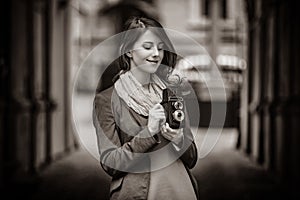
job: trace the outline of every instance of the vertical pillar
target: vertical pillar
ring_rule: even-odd
[[[251,124],[251,110],[253,106],[251,105],[253,94],[253,89],[254,75],[253,77],[254,71],[254,59],[255,45],[254,40],[255,36],[254,34],[255,32],[253,26],[254,28],[255,20],[255,1],[246,1],[247,9],[247,17],[249,22],[248,25],[248,68],[247,66],[248,71],[247,75],[248,83],[248,95],[247,102],[248,100],[247,121],[247,125],[245,137],[244,142],[245,140],[245,145],[243,149],[248,155],[250,155],[252,151],[252,147],[251,143],[252,139]]]
[[[11,1],[0,1],[0,26],[2,29],[0,32],[0,92],[0,148],[0,164],[1,162],[0,169],[0,188],[1,192],[5,185],[5,180],[4,182],[5,174],[5,165],[7,160],[6,157],[7,150],[6,139],[9,133],[8,121],[9,105],[9,89],[10,67],[9,69],[10,63],[10,35],[11,25],[10,21],[11,11]]]
[[[46,117],[46,132],[45,139],[46,143],[45,150],[45,155],[46,159],[45,163],[48,164],[51,162],[52,158],[51,154],[52,150],[52,139],[51,141],[52,133],[52,113],[54,110],[56,106],[55,102],[52,99],[51,92],[50,94],[51,88],[51,67],[52,63],[51,56],[52,56],[51,52],[52,36],[51,32],[52,28],[52,14],[51,16],[52,1],[46,1],[45,18],[44,16],[45,26],[45,69],[44,73],[45,79],[45,97],[46,105],[45,109],[46,113],[45,119]]]
[[[29,170],[30,160],[30,139],[31,129],[30,131],[31,118],[30,114],[31,106],[29,96],[29,81],[31,77],[28,65],[30,64],[29,55],[28,51],[30,47],[29,41],[30,39],[30,31],[28,31],[29,24],[28,17],[29,7],[30,3],[22,1],[14,0],[12,2],[11,25],[12,23],[11,32],[11,52],[10,50],[11,59],[10,96],[9,100],[10,102],[8,121],[9,127],[5,140],[6,146],[5,145],[7,160],[7,175],[11,177],[18,173],[25,174]]]
[[[259,88],[260,88],[258,100],[258,111],[257,115],[259,122],[259,124],[257,132],[258,135],[257,140],[258,138],[257,144],[258,142],[257,149],[258,147],[257,154],[257,161],[261,164],[263,164],[265,160],[264,143],[266,138],[265,135],[264,123],[266,122],[265,119],[265,115],[267,115],[266,109],[267,105],[266,92],[268,81],[267,83],[266,74],[267,76],[269,66],[267,65],[266,58],[267,45],[266,38],[267,27],[265,26],[267,25],[266,18],[262,18],[260,22],[259,29],[260,27],[259,34],[259,40],[260,46],[259,53],[260,51],[259,60],[258,70],[259,72]],[[262,4],[262,9],[264,8]]]
[[[252,156],[255,160],[258,158],[259,144],[259,134],[258,134],[260,123],[258,114],[259,104],[260,83],[260,65],[259,61],[260,51],[261,46],[260,45],[259,35],[260,31],[259,32],[259,27],[256,27],[254,31],[254,39],[253,41],[255,46],[253,56],[253,66],[249,66],[253,68],[252,74],[253,78],[252,89],[252,93],[251,100],[249,108],[250,108],[250,120],[249,129],[251,136],[251,150]]]
[[[64,132],[65,127],[64,126],[64,79],[64,52],[65,44],[63,30],[64,32],[64,13],[63,11],[64,7],[59,5],[59,1],[51,0],[50,3],[49,13],[50,21],[50,35],[51,39],[50,48],[50,57],[49,80],[49,95],[52,101],[55,106],[51,114],[51,135],[50,140],[51,150],[50,155],[52,160],[57,159],[64,150],[65,139]]]
[[[32,44],[33,48],[32,50],[33,54],[32,61],[32,78],[30,82],[31,92],[31,100],[33,104],[32,113],[32,134],[31,141],[32,139],[31,156],[32,162],[31,167],[34,172],[39,171],[40,166],[44,165],[46,161],[46,124],[48,123],[46,119],[46,107],[47,103],[46,98],[46,78],[47,74],[45,73],[46,69],[46,28],[46,1],[39,1],[33,0],[32,17]]]
[[[280,39],[280,26],[279,22],[280,18],[279,11],[279,5],[275,5],[274,10],[274,30],[273,28],[274,34],[274,56],[273,75],[274,81],[272,91],[273,89],[273,100],[270,108],[271,112],[271,131],[273,134],[272,141],[274,141],[274,161],[273,159],[274,166],[274,170],[278,175],[280,178],[282,175],[282,169],[281,165],[282,155],[282,139],[280,133],[280,132],[281,131],[277,130],[278,123],[277,125],[278,120],[277,116],[278,110],[277,112],[277,107],[279,100],[278,90],[279,84],[279,72],[278,74],[279,69]]]
[[[227,9],[227,18],[230,19],[234,19],[235,17],[236,15],[237,17],[237,10],[235,9],[240,8],[242,7],[237,4],[241,3],[235,0],[227,0],[227,5],[226,3]]]
[[[236,147],[244,151],[247,143],[247,124],[248,112],[247,114],[248,106],[248,79],[249,67],[248,62],[246,62],[248,55],[246,55],[248,47],[246,43],[248,41],[248,37],[245,36],[247,29],[247,24],[250,22],[245,19],[245,1],[228,1],[228,6],[237,8],[242,9],[233,16],[231,17],[235,18],[237,30],[236,29],[235,37],[241,38],[241,44],[237,44],[236,53],[238,57],[243,58],[242,62],[239,64],[241,69],[242,85],[241,83],[239,94],[240,98],[240,102],[238,114],[239,118],[238,123],[238,137]],[[234,8],[229,8],[228,13],[234,12],[230,10]],[[236,4],[233,6],[229,4]]]
[[[65,27],[64,31],[65,45],[64,53],[65,57],[64,62],[64,77],[65,75],[64,82],[64,100],[65,116],[64,121],[65,119],[65,151],[70,151],[77,147],[77,141],[75,140],[72,123],[71,124],[72,117],[71,113],[72,115],[71,107],[72,109],[71,100],[73,88],[73,86],[71,76],[72,78],[71,59],[71,36],[71,15],[72,9],[70,5],[68,4],[65,9],[65,14],[64,19]]]
[[[288,155],[289,135],[288,128],[285,123],[286,119],[286,113],[285,109],[289,93],[288,79],[289,73],[289,45],[287,40],[288,36],[288,26],[287,11],[283,3],[277,3],[275,9],[276,16],[275,25],[276,23],[275,32],[276,33],[275,40],[276,42],[274,48],[276,50],[275,54],[274,67],[274,84],[273,88],[274,92],[274,102],[272,106],[273,112],[274,123],[271,123],[275,126],[273,128],[275,135],[276,154],[275,169],[280,179],[284,179],[286,176],[288,164]]]
[[[202,13],[201,6],[202,6],[201,3],[202,3],[201,0],[189,0],[189,8],[190,6],[189,11],[190,11],[189,14],[189,21],[194,22],[199,20],[201,16],[201,11]]]
[[[216,61],[217,54],[218,49],[219,33],[218,27],[219,13],[219,9],[220,5],[219,4],[219,0],[212,0],[211,3],[211,7],[212,25],[211,43],[210,48],[210,54],[213,60]]]
[[[249,28],[250,30],[249,42],[253,43],[250,55],[249,60],[252,60],[249,67],[250,71],[249,76],[251,87],[249,88],[250,92],[249,99],[249,104],[248,127],[248,137],[249,135],[248,151],[250,151],[253,159],[257,161],[261,161],[260,158],[262,150],[262,143],[263,139],[260,133],[261,122],[260,118],[261,106],[260,107],[261,99],[261,90],[262,78],[261,67],[263,67],[261,61],[261,54],[263,46],[261,38],[262,30],[260,26],[256,20],[256,16],[260,16],[262,11],[261,10],[261,1],[257,1],[253,3],[253,20],[254,20]]]
[[[69,0],[53,0],[49,2],[49,33],[50,40],[49,49],[49,56],[48,93],[49,99],[55,107],[55,110],[52,109],[51,116],[51,123],[50,127],[51,131],[49,138],[49,160],[58,158],[69,150],[70,144],[74,144],[73,138],[70,133],[70,110],[71,104],[70,95],[70,80],[69,76],[70,70],[70,50],[69,48],[70,44],[69,37],[70,31],[69,24],[70,26],[69,15]]]
[[[300,17],[299,10],[299,1],[289,1],[287,7],[288,12],[289,32],[287,37],[289,38],[289,61],[290,59],[288,83],[289,87],[289,98],[287,104],[287,116],[286,121],[288,129],[287,129],[285,134],[289,133],[289,146],[290,146],[288,154],[289,160],[288,164],[289,166],[289,185],[291,188],[292,193],[295,197],[295,199],[300,197],[300,194],[298,186],[300,183],[300,174],[299,170],[300,166],[300,150],[299,146],[300,142],[300,136],[299,132],[300,126],[299,121],[300,123],[300,79],[299,81],[300,73],[300,60],[298,55],[300,50],[300,40],[299,38],[300,30],[299,26],[295,25],[298,23],[293,24],[294,20]]]
[[[265,165],[267,169],[273,169],[274,165],[274,133],[272,129],[272,112],[271,107],[272,109],[272,103],[274,100],[274,93],[273,89],[274,81],[274,40],[275,40],[274,35],[275,35],[274,30],[274,9],[270,13],[268,20],[267,18],[266,45],[267,49],[266,53],[266,57],[265,61],[266,69],[265,75],[266,75],[264,84],[266,85],[265,91],[263,95],[265,96],[264,101],[265,103],[263,109],[263,113],[264,113],[262,117],[264,118],[262,127],[265,135],[264,149],[265,159]]]

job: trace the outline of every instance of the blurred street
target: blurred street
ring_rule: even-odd
[[[257,166],[241,153],[234,149],[237,133],[235,129],[224,129],[218,142],[213,151],[204,158],[199,160],[196,166],[192,171],[195,175],[199,185],[201,199],[209,200],[226,199],[246,200],[251,199],[280,199],[280,192],[277,187],[274,179],[262,168]],[[108,199],[110,177],[104,173],[97,160],[90,155],[85,149],[81,150],[64,159],[57,162],[44,171],[41,175],[37,190],[33,192],[31,199],[39,200],[40,199],[65,200],[70,199],[74,200],[85,199],[93,200],[94,199]],[[198,148],[201,143],[200,141],[205,133],[206,129],[199,129],[198,133],[200,137],[196,137]]]
[[[233,200],[266,199],[264,198],[280,199],[280,191],[275,179],[265,170],[261,166],[257,165],[241,152],[236,150],[236,145],[238,133],[236,128],[226,128],[220,129],[214,128],[210,128],[211,132],[207,133],[208,128],[200,128],[192,127],[192,131],[199,151],[201,151],[199,160],[196,165],[192,170],[198,182],[200,195],[201,199],[210,200]],[[91,93],[75,93],[73,97],[73,115],[76,127],[78,141],[80,141],[81,146],[79,150],[55,162],[43,170],[39,175],[33,185],[28,184],[29,191],[23,188],[14,194],[18,197],[26,198],[36,200],[79,200],[83,199],[96,200],[109,200],[109,190],[110,178],[102,169],[97,159],[97,148],[95,131],[92,122],[92,103],[94,95]],[[202,146],[205,136],[207,141],[211,141],[219,135],[220,135],[215,146],[212,145]],[[204,157],[205,152],[210,152]],[[213,147],[212,151],[209,150]]]

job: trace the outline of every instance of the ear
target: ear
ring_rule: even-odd
[[[126,55],[130,58],[132,58],[132,56],[131,52],[127,52]]]

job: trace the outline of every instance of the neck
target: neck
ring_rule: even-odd
[[[150,80],[151,74],[147,73],[142,71],[137,68],[134,68],[130,69],[130,70],[133,75],[141,84],[141,85],[145,85],[149,84]]]

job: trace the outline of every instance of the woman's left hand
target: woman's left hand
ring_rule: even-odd
[[[170,127],[168,123],[167,123],[161,127],[161,132],[162,136],[168,140],[173,142],[177,144],[178,143],[182,140],[183,136],[183,130],[182,128],[178,129],[174,129]]]

